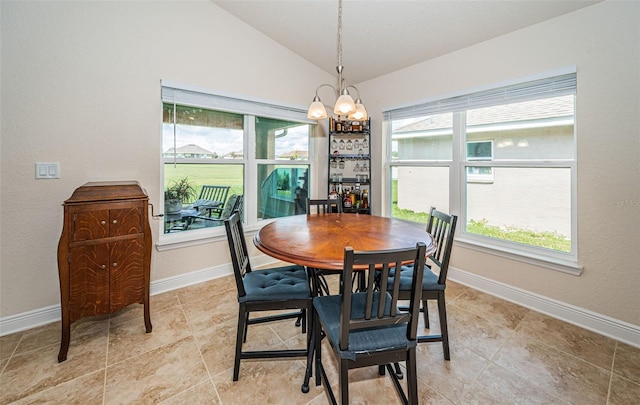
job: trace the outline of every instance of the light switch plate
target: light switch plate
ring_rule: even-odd
[[[57,162],[38,162],[35,164],[36,168],[36,179],[55,179],[60,178],[60,164]]]

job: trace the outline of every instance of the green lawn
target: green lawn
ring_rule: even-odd
[[[179,164],[175,166],[172,164],[165,164],[165,190],[171,182],[182,178],[186,176],[194,183],[198,196],[203,185],[230,185],[229,195],[234,194],[244,194],[243,181],[243,165],[236,165],[186,164]]]
[[[506,240],[527,245],[540,247],[562,252],[571,252],[571,240],[562,235],[556,233],[544,232],[533,232],[525,229],[511,228],[503,228],[488,224],[486,220],[480,221],[471,220],[466,227],[467,232],[498,239]],[[426,224],[429,216],[428,213],[417,213],[411,210],[401,209],[397,208],[397,179],[392,182],[392,216],[394,217]]]

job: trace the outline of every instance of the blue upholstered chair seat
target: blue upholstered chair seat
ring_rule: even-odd
[[[239,298],[239,302],[308,299],[310,295],[310,289],[306,271],[304,266],[294,265],[270,269],[256,270],[246,273],[244,277],[244,286],[246,295]]]
[[[349,336],[349,350],[343,351],[336,346],[336,350],[341,357],[351,360],[355,360],[358,354],[371,353],[393,349],[415,347],[416,341],[411,342],[406,337],[407,323],[392,326],[364,329],[351,332]],[[342,296],[338,295],[314,297],[313,304],[318,315],[331,342],[339,342],[341,303]],[[366,293],[354,293],[352,296],[351,319],[360,319],[364,317]],[[373,308],[377,308],[378,299],[374,299]],[[387,305],[384,311],[388,314],[391,306]],[[390,298],[385,301],[390,303]],[[375,312],[372,317],[376,316]]]
[[[424,291],[445,290],[445,284],[438,284],[438,275],[434,274],[431,270],[429,266],[425,266],[423,276],[422,290]],[[401,266],[400,281],[400,287],[399,287],[401,291],[407,291],[411,290],[413,274],[413,266]],[[391,270],[390,273],[394,274],[395,270]]]

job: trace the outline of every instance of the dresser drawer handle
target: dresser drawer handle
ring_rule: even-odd
[[[113,224],[117,224],[118,221],[114,219],[112,222]]]
[[[100,267],[103,269],[107,268],[106,267],[106,265],[102,264]]]
[[[113,262],[112,265],[112,267],[117,267],[117,263],[115,262]]]
[[[106,223],[106,221],[102,220],[101,223],[101,225],[105,225]]]

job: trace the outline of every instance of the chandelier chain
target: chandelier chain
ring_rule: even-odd
[[[339,0],[338,24],[338,66],[342,66],[342,0]]]

